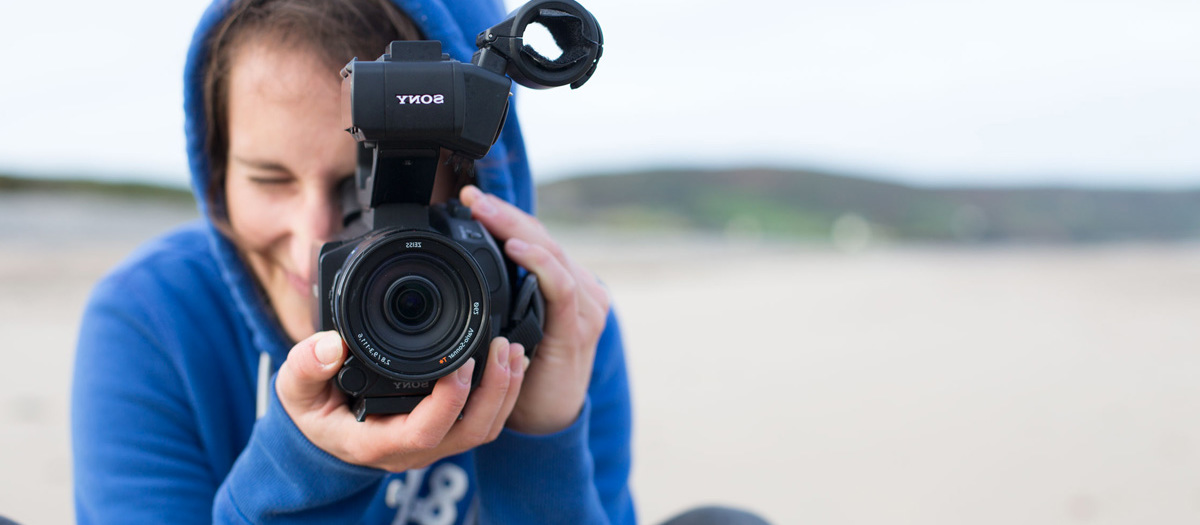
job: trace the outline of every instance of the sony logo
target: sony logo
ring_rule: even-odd
[[[422,104],[426,105],[431,104],[444,104],[444,96],[441,94],[422,94],[420,95],[395,95],[400,104]]]
[[[417,382],[410,382],[407,381],[403,382],[393,382],[396,390],[401,390],[423,388],[428,388],[429,384],[429,381]]]

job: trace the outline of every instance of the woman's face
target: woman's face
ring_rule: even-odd
[[[298,341],[314,333],[312,283],[315,250],[341,229],[341,212],[337,187],[342,180],[354,175],[356,143],[344,129],[341,112],[340,76],[314,54],[278,45],[248,43],[234,56],[228,89],[228,156],[225,191],[230,224],[249,265],[264,289],[287,335]],[[451,178],[440,170],[434,201],[443,200],[454,190],[444,183]]]

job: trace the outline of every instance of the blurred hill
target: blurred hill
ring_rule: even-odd
[[[585,177],[539,185],[538,214],[548,222],[644,229],[696,230],[734,234],[809,239],[837,239],[840,234],[904,241],[964,242],[1024,242],[1041,243],[1145,240],[1171,241],[1200,239],[1200,190],[1164,191],[1043,187],[1039,188],[920,187],[845,176],[799,171],[747,170],[700,172],[666,171]]]
[[[664,171],[579,177],[539,185],[538,214],[549,224],[628,231],[717,233],[736,236],[843,242],[906,241],[948,243],[1065,243],[1127,241],[1187,241],[1200,239],[1200,190],[1170,191],[1037,187],[1033,188],[923,187],[859,178],[802,171],[744,170],[736,171]],[[188,190],[138,184],[116,184],[90,181],[46,180],[0,176],[0,193],[33,192],[67,192],[107,198],[135,198],[194,208]]]
[[[180,188],[138,183],[109,182],[80,179],[46,179],[22,177],[0,174],[0,193],[10,194],[21,192],[53,193],[59,192],[110,198],[129,198],[155,200],[168,204],[180,204],[195,208],[191,191]]]

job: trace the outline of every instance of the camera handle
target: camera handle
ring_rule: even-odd
[[[392,41],[386,53],[370,63],[353,59],[341,70],[343,103],[348,109],[347,129],[359,144],[356,163],[357,207],[364,210],[395,203],[429,204],[442,149],[446,149],[476,160],[485,156],[501,134],[509,109],[512,81],[537,90],[570,84],[573,89],[582,86],[593,75],[602,52],[603,35],[594,17],[575,0],[532,0],[501,22],[476,36],[477,51],[468,65],[456,62],[443,52],[439,41]],[[532,22],[546,27],[562,52],[560,57],[550,60],[523,42],[524,31]]]
[[[525,4],[504,21],[480,33],[475,40],[478,50],[472,60],[474,64],[499,74],[507,74],[518,83],[531,89],[543,89],[570,84],[572,89],[580,87],[593,75],[603,50],[603,36],[599,25],[590,12],[573,0],[534,0]],[[557,59],[549,59],[524,43],[523,34],[530,23],[540,24],[548,30],[562,53]]]

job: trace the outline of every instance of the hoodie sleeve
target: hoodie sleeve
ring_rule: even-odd
[[[631,461],[631,404],[622,342],[615,314],[611,313],[599,344],[587,399],[579,417],[573,425],[557,433],[544,436],[533,436],[505,430],[496,441],[478,448],[475,455],[481,503],[481,524],[528,523],[619,524],[635,524],[635,514],[628,484]]]
[[[77,351],[72,404],[72,436],[75,470],[76,515],[78,523],[352,523],[360,520],[385,473],[347,464],[314,447],[295,426],[274,397],[264,418],[252,423],[253,404],[242,408],[238,399],[253,399],[251,392],[238,392],[240,370],[229,353],[212,348],[227,337],[206,335],[200,327],[223,326],[216,317],[189,326],[178,317],[199,308],[181,303],[173,296],[171,280],[143,269],[112,276],[97,287],[85,312]],[[250,438],[244,449],[229,449],[239,441],[231,436],[248,431]]]
[[[374,496],[384,471],[344,463],[313,445],[295,425],[280,404],[272,381],[269,407],[265,415],[257,423],[247,446],[220,487],[213,505],[214,522],[225,523],[345,523],[358,522]]]
[[[85,312],[77,346],[72,395],[72,435],[77,523],[151,523],[208,521],[215,483],[203,447],[183,379],[175,362],[164,353],[157,320],[142,305],[141,294],[127,293],[138,288],[140,278],[109,278],[96,289]]]

